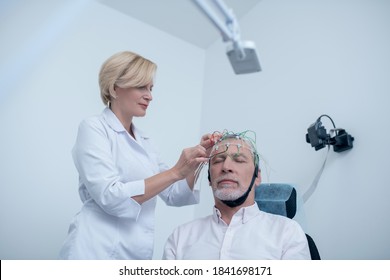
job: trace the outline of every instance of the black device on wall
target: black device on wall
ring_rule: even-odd
[[[345,129],[340,128],[336,128],[336,127],[333,121],[329,116],[324,114],[319,117],[307,130],[306,138],[306,142],[311,144],[311,146],[315,148],[316,151],[321,149],[328,145],[332,145],[335,152],[342,152],[353,148],[353,144],[354,138],[345,131]],[[332,136],[328,133],[323,125],[322,126],[321,119],[323,117],[328,117],[331,121],[334,128],[330,130],[335,134]]]

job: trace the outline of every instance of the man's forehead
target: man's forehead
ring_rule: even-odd
[[[225,139],[222,140],[218,143],[216,144],[224,144],[228,143],[237,145],[238,144],[242,145],[240,146],[245,146],[249,147],[248,143],[246,143],[243,139],[239,138],[232,138],[234,137]]]
[[[215,144],[213,150],[216,151],[221,152],[224,150],[226,150],[234,152],[247,153],[251,153],[252,151],[251,146],[243,140],[242,139],[228,138],[230,139],[225,139]]]

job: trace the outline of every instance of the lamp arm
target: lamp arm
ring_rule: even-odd
[[[237,26],[237,22],[234,15],[232,11],[227,8],[223,1],[219,0],[213,0],[214,3],[221,12],[225,17],[226,23],[222,21],[211,7],[207,4],[205,0],[192,0],[197,6],[208,18],[221,33],[222,37],[223,37],[223,41],[231,41],[235,42],[239,41],[239,35]]]
[[[227,28],[229,29],[232,34],[231,40],[235,43],[239,42],[240,40],[240,31],[238,22],[234,14],[232,9],[227,7],[223,0],[213,0],[216,6],[223,15],[224,15]]]

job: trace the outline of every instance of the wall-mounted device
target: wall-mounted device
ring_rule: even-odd
[[[340,128],[336,128],[336,127],[332,119],[327,115],[321,115],[307,130],[306,138],[306,142],[311,144],[311,146],[315,148],[316,151],[321,149],[328,145],[328,146],[332,145],[335,152],[342,152],[353,148],[353,144],[354,138],[345,131],[345,129]],[[321,119],[322,117],[326,117],[330,119],[332,123],[334,128],[330,130],[330,133],[328,133],[323,125],[322,126]]]
[[[209,19],[221,33],[224,42],[230,41],[226,52],[235,74],[244,74],[257,72],[261,71],[261,67],[259,61],[254,42],[250,41],[241,41],[240,36],[239,26],[232,9],[229,9],[225,4],[223,0],[192,0],[196,5]],[[218,13],[222,14],[224,21],[217,15]],[[212,7],[213,4],[216,7]]]

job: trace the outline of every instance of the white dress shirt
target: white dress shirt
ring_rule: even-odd
[[[174,231],[168,239],[164,251],[163,259],[191,259],[206,260],[217,259],[234,260],[257,259],[261,260],[270,259],[311,259],[307,239],[305,234],[299,224],[295,221],[285,217],[264,212],[259,210],[256,202],[254,205],[240,209],[233,217],[228,226],[221,218],[221,214],[218,209],[214,207],[213,215],[198,219],[178,227]]]
[[[151,259],[153,254],[156,196],[140,205],[130,197],[145,194],[145,178],[149,177],[168,169],[168,166],[163,163],[151,143],[149,137],[133,126],[135,139],[128,133],[115,115],[110,109],[106,108],[101,115],[88,118],[80,123],[77,139],[72,152],[74,162],[79,174],[79,194],[83,204],[81,210],[74,218],[70,225],[68,235],[60,252],[60,259]],[[179,206],[198,203],[199,199],[199,190],[191,191],[186,180],[182,180],[158,194],[167,205]]]

